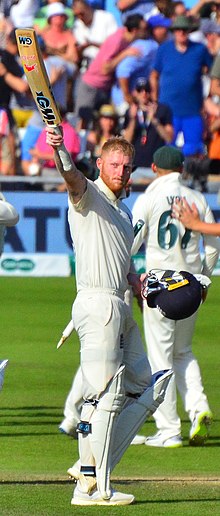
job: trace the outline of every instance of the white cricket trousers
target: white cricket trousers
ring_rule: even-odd
[[[151,370],[138,327],[133,319],[131,310],[124,301],[123,297],[118,292],[92,289],[79,292],[74,302],[72,312],[74,324],[80,340],[81,348],[82,393],[85,400],[98,400],[108,383],[118,370],[121,364],[125,364],[125,378],[123,388],[123,392],[134,395],[141,394],[151,382]],[[89,451],[88,440],[85,436],[79,439],[79,448],[81,464],[94,465],[94,461]],[[82,405],[81,420],[88,416],[88,405]]]
[[[176,321],[166,318],[155,308],[149,308],[144,302],[144,327],[148,356],[153,373],[161,369],[173,369],[174,375],[169,384],[164,401],[154,414],[156,425],[161,432],[164,439],[181,434],[181,422],[177,412],[177,397],[176,386],[181,396],[185,410],[188,414],[192,423],[196,412],[210,411],[207,399],[203,388],[199,365],[192,351],[192,338],[197,317],[197,313],[186,319]]]

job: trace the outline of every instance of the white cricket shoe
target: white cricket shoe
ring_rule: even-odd
[[[204,445],[205,442],[209,436],[209,429],[211,425],[213,418],[213,414],[209,411],[205,411],[203,412],[197,413],[194,418],[190,431],[189,440],[189,444],[192,446],[200,446]]]
[[[60,432],[65,434],[71,437],[77,438],[76,428],[72,422],[69,419],[65,418],[61,423],[59,426],[59,428]]]
[[[111,497],[108,499],[103,499],[100,494],[97,490],[90,494],[80,491],[77,486],[74,491],[73,497],[71,501],[71,505],[78,505],[82,506],[91,505],[106,505],[110,506],[115,505],[115,506],[128,505],[134,502],[134,496],[129,494],[125,494],[117,491],[112,491]]]
[[[140,445],[145,444],[146,438],[145,436],[139,435],[137,434],[133,439],[130,444],[133,445]]]
[[[160,431],[153,436],[146,437],[145,442],[146,446],[156,447],[175,448],[181,447],[183,445],[181,436],[179,435],[173,436],[169,438],[165,439],[162,436]]]
[[[1,360],[0,363],[0,390],[1,390],[3,385],[4,379],[4,377],[5,369],[8,363],[8,359],[4,359],[6,360]]]

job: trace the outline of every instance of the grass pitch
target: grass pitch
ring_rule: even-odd
[[[188,447],[188,437],[190,424],[179,399],[179,411],[182,421],[183,449],[151,449],[144,446],[130,446],[122,460],[113,473],[113,485],[118,489],[135,495],[136,503],[130,507],[101,508],[70,507],[73,486],[65,471],[77,458],[77,442],[59,433],[58,426],[63,416],[63,405],[79,360],[79,344],[75,332],[59,351],[55,348],[63,329],[70,319],[72,301],[75,295],[74,278],[1,278],[2,316],[0,359],[9,358],[9,364],[6,370],[4,387],[0,395],[0,440],[1,444],[0,471],[0,514],[4,516],[39,516],[98,515],[101,510],[111,512],[111,516],[138,515],[160,516],[165,515],[205,515],[220,516],[220,408],[219,404],[220,382],[219,366],[220,360],[220,321],[219,314],[220,278],[216,277],[213,281],[206,303],[201,307],[194,337],[193,348],[200,364],[204,385],[214,416],[210,439],[203,448]],[[141,429],[141,433],[149,435],[156,430],[152,417]],[[141,315],[135,303],[134,314],[142,331]]]

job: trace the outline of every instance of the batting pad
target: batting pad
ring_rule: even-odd
[[[116,428],[114,435],[114,441],[112,451],[112,456],[111,471],[119,461],[142,425],[146,420],[149,417],[155,412],[159,405],[163,402],[168,384],[173,373],[172,369],[164,372],[154,384],[146,389],[142,395],[131,404],[125,406],[118,418]]]
[[[92,427],[92,431],[89,435],[91,450],[95,459],[96,467],[97,486],[103,499],[108,499],[111,497],[110,475],[111,469],[112,448],[115,437],[115,420],[121,410],[125,400],[124,387],[124,373],[125,367],[123,364],[114,376],[101,396],[96,409],[93,414],[90,421]]]

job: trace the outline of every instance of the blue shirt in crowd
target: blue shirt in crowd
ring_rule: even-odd
[[[194,116],[199,114],[201,110],[203,101],[202,80],[202,71],[204,66],[210,67],[212,63],[212,58],[204,44],[189,41],[187,50],[183,53],[177,50],[173,40],[164,43],[158,49],[153,68],[160,74],[159,81],[159,101],[169,106],[175,116],[183,117],[184,116]]]

